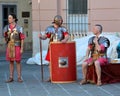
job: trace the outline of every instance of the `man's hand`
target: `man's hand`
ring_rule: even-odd
[[[98,44],[98,37],[95,37],[93,42],[96,44]]]
[[[101,51],[101,48],[98,42],[98,37],[95,37],[93,42],[94,42],[97,50],[100,51]]]
[[[46,35],[39,34],[38,36],[39,38],[44,40],[48,38],[47,37]]]
[[[42,34],[38,34],[38,37],[42,39]]]
[[[66,35],[64,39],[60,41],[63,43],[66,43],[69,39],[69,35]]]
[[[63,43],[66,43],[67,41],[68,40],[64,39],[60,41]]]

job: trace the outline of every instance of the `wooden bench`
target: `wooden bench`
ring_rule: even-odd
[[[101,80],[103,84],[110,83],[120,82],[120,64],[115,64],[111,63],[113,64],[109,64],[107,65],[101,66]],[[97,77],[95,69],[95,67],[96,66],[92,65],[88,67],[87,80],[88,81],[91,83],[97,83]]]

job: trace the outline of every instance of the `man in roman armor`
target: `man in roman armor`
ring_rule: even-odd
[[[48,26],[45,31],[45,35],[41,35],[40,33],[39,38],[40,38],[44,40],[48,38],[50,38],[50,42],[48,43],[53,42],[59,42],[66,43],[69,39],[69,34],[67,29],[63,26],[62,27],[63,20],[61,16],[60,15],[56,15],[54,18],[53,23],[52,21],[53,25],[52,26]],[[48,47],[48,51],[45,59],[50,62],[50,56],[49,49]],[[47,80],[50,81],[50,80],[51,79]]]
[[[93,28],[93,34],[96,36],[91,37],[88,42],[88,46],[86,54],[86,59],[83,63],[82,66],[83,80],[81,80],[80,84],[83,85],[81,84],[86,84],[87,82],[86,78],[87,72],[87,67],[93,64],[94,64],[96,70],[97,78],[97,84],[98,86],[102,85],[101,80],[101,68],[100,66],[108,64],[107,53],[107,48],[109,47],[110,43],[110,41],[108,40],[109,39],[101,35],[102,31],[102,26],[100,24],[96,24]]]
[[[3,31],[4,33],[5,40],[7,45],[6,54],[6,60],[10,61],[9,69],[10,71],[10,76],[8,80],[7,79],[6,83],[9,83],[14,81],[13,77],[14,75],[14,61],[16,61],[17,72],[18,76],[18,82],[22,82],[23,80],[21,78],[21,65],[20,63],[21,59],[21,55],[23,52],[23,45],[25,36],[24,36],[22,27],[17,24],[17,18],[15,14],[10,14],[8,17],[8,22],[9,24],[5,26]]]

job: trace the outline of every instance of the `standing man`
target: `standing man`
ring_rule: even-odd
[[[105,37],[101,35],[102,31],[102,26],[98,24],[96,24],[93,28],[93,34],[96,36],[91,37],[88,42],[88,46],[86,54],[86,59],[83,63],[82,66],[83,80],[81,80],[80,84],[83,85],[81,84],[86,84],[87,82],[86,76],[87,74],[87,70],[88,66],[92,65],[93,63],[95,66],[97,77],[97,84],[98,86],[102,85],[101,78],[101,66],[104,65],[108,64],[107,53],[107,48],[108,48],[110,44],[109,40]]]
[[[54,19],[53,23],[52,21],[53,25],[46,28],[45,33],[46,31],[45,35],[41,35],[40,33],[39,37],[44,40],[48,38],[50,38],[50,42],[49,43],[54,41],[59,42],[66,43],[69,39],[69,34],[67,29],[63,26],[62,27],[63,20],[61,16],[60,15],[56,15],[54,18]],[[50,62],[50,54],[49,49],[48,47],[48,51],[45,59]],[[50,77],[47,81],[51,81]]]
[[[13,76],[14,78],[14,61],[16,61],[17,72],[18,76],[18,82],[22,82],[23,80],[21,78],[21,65],[20,63],[21,59],[21,55],[23,52],[23,45],[25,36],[24,36],[22,27],[17,24],[18,19],[17,18],[15,14],[10,14],[8,17],[8,22],[9,24],[5,26],[4,30],[2,31],[4,31],[4,35],[7,46],[6,53],[6,61],[7,59],[10,63],[9,68],[10,72],[10,76],[8,80],[7,79],[6,83],[9,83],[14,81]]]

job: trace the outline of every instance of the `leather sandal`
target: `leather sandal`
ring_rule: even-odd
[[[45,82],[51,82],[51,78],[47,78],[49,79],[45,80]]]
[[[101,86],[102,84],[102,82],[101,81],[97,81],[97,86]]]
[[[17,81],[20,83],[22,83],[24,81],[20,78],[19,77]]]
[[[9,78],[6,82],[5,80],[6,83],[10,83],[14,81],[13,78]]]
[[[80,81],[80,85],[88,84],[86,83],[88,82],[84,79]]]

